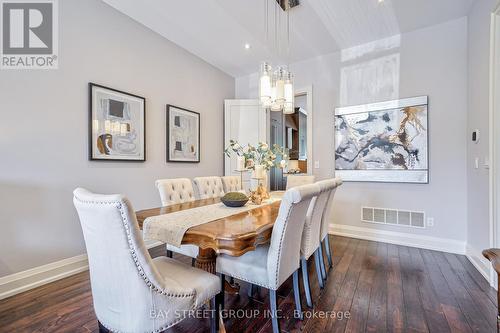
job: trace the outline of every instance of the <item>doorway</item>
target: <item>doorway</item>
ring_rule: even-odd
[[[308,87],[295,92],[295,112],[292,114],[284,114],[281,112],[270,112],[269,121],[269,136],[271,145],[277,144],[286,148],[288,151],[287,163],[284,169],[276,167],[272,168],[270,174],[270,189],[274,191],[286,189],[286,180],[289,175],[304,175],[313,173],[312,166],[312,143],[313,139],[312,132],[312,87]]]

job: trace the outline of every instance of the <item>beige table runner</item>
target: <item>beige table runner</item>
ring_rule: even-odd
[[[161,241],[174,246],[179,247],[186,231],[192,227],[210,222],[240,213],[252,210],[275,202],[281,200],[284,192],[271,192],[271,199],[265,200],[261,205],[256,205],[249,202],[245,206],[236,208],[232,207],[226,207],[223,203],[219,203],[161,215],[150,217],[145,220],[143,226],[143,235],[145,240],[154,240]]]

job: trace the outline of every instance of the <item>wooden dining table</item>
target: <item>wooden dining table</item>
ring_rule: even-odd
[[[222,254],[233,256],[240,256],[250,251],[255,250],[258,245],[267,244],[270,240],[273,226],[278,214],[281,200],[277,200],[267,205],[256,205],[255,208],[244,212],[237,212],[233,215],[195,226],[187,230],[182,239],[182,244],[191,244],[199,247],[199,253],[195,262],[195,266],[208,272],[215,274],[216,270],[215,264],[217,255]],[[167,206],[137,211],[136,214],[139,225],[141,229],[146,218],[216,204],[220,202],[220,198],[211,198]],[[226,285],[226,292],[236,293],[239,288],[233,285]]]

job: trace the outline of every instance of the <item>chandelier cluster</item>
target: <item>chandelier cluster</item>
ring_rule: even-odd
[[[294,103],[294,96],[293,75],[289,70],[289,66],[278,66],[274,68],[267,62],[263,62],[261,65],[259,79],[259,98],[262,106],[272,111],[281,112],[285,114],[292,114],[295,112]],[[289,61],[290,55],[290,17],[289,13],[290,9],[300,4],[298,0],[270,0],[274,5],[274,45],[279,55],[280,51],[278,38],[279,22],[280,13],[282,9],[286,14],[287,55]],[[266,40],[269,40],[269,19],[268,0],[264,0],[266,13],[265,12],[266,35]]]
[[[270,63],[264,62],[261,65],[259,84],[259,95],[262,105],[272,111],[281,111],[285,114],[292,114],[295,112],[294,107],[294,97],[293,74],[283,66],[278,66],[274,72]]]

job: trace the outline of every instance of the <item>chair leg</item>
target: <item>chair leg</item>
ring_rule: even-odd
[[[319,251],[320,264],[321,274],[323,281],[326,281],[326,269],[324,261],[323,248],[322,244],[320,241],[320,245],[318,249]]]
[[[330,268],[334,267],[333,266],[332,255],[331,248],[329,242],[329,238],[328,234],[325,238],[324,243],[325,241],[325,249],[328,261],[329,267]]]
[[[254,285],[252,284],[250,284],[249,287],[247,294],[249,298],[252,298],[254,291],[254,287],[253,289]]]
[[[171,250],[167,250],[167,257],[172,258],[173,256],[173,252]]]
[[[217,295],[211,299],[211,308],[210,329],[210,333],[214,333],[218,332],[219,328],[219,308],[218,295]]]
[[[294,298],[296,307],[296,311],[298,315],[300,320],[303,320],[303,316],[302,309],[300,294],[299,283],[299,275],[298,277],[299,270],[297,269],[293,274],[293,280]]]
[[[191,261],[191,266],[194,267],[195,267],[196,261],[195,257],[194,259],[193,257]]]
[[[307,266],[307,261],[305,258],[301,258],[301,262],[302,274],[304,291],[305,293],[307,306],[310,308],[313,308],[313,304],[312,299],[310,286],[309,282],[309,278]]]
[[[324,287],[323,279],[322,277],[320,260],[319,251],[319,247],[314,253],[315,267],[319,285],[322,290]]]
[[[221,310],[224,310],[225,306],[225,275],[223,274],[219,274],[221,282],[221,290],[219,296],[219,302]]]
[[[270,300],[270,304],[272,319],[272,323],[273,333],[278,333],[280,332],[278,316],[277,299],[277,297],[276,290],[273,290],[269,289]]]
[[[98,321],[98,325],[99,333],[109,333],[110,331],[106,328]]]

